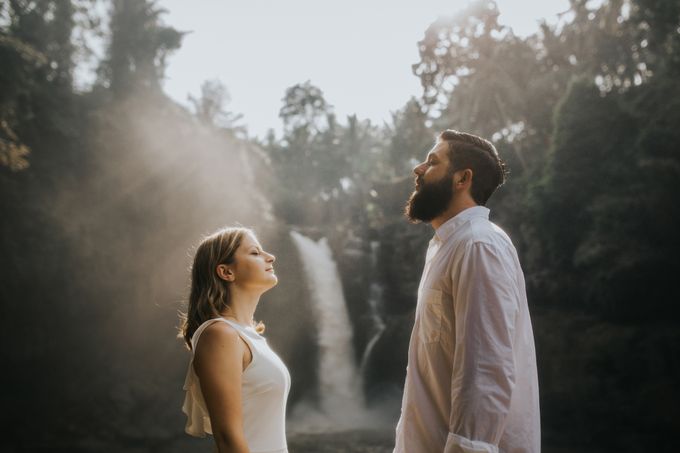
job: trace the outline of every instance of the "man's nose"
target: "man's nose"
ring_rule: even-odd
[[[422,176],[425,163],[426,162],[422,162],[414,167],[412,172],[418,176]]]

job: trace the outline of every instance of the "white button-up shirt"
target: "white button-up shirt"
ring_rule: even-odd
[[[537,371],[533,334],[527,303],[524,279],[515,248],[506,233],[488,220],[489,210],[481,205],[463,211],[439,227],[430,243],[420,284],[414,324],[409,347],[407,372],[400,419],[396,429],[395,453],[473,453],[540,453],[540,422]]]

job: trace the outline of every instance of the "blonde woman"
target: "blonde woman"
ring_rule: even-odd
[[[254,324],[253,316],[261,295],[278,283],[273,266],[276,257],[264,251],[253,231],[245,228],[235,227],[221,230],[205,238],[198,247],[193,261],[188,311],[181,325],[182,335],[192,354],[184,387],[186,394],[183,409],[188,418],[186,430],[189,434],[202,437],[207,433],[213,435],[219,453],[287,453],[285,433],[285,411],[290,382],[288,370],[279,357],[271,350],[262,334],[265,326]]]

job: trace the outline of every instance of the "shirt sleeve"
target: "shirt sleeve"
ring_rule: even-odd
[[[512,260],[494,245],[483,243],[473,243],[468,246],[460,270],[453,287],[458,289],[454,295],[455,341],[451,387],[451,413],[445,453],[497,453],[500,440],[505,427],[515,381],[515,363],[513,349],[515,325],[519,304],[517,282],[513,273],[514,265]]]

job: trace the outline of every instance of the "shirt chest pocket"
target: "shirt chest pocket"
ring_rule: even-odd
[[[443,308],[442,305],[442,292],[439,290],[427,288],[422,291],[419,303],[420,320],[419,331],[419,338],[422,343],[433,343],[439,341],[441,333]]]

